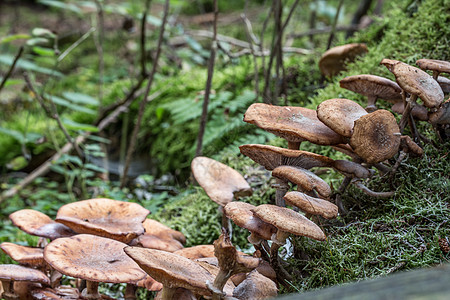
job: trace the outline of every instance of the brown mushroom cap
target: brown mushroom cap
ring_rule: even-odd
[[[275,206],[277,205],[264,204],[256,207],[253,211],[258,217],[264,221],[273,225],[280,231],[291,233],[295,235],[304,236],[321,241],[325,240],[326,237],[322,230],[314,223],[302,215],[288,208]]]
[[[411,111],[411,114],[415,119],[423,121],[427,121],[428,119],[428,111],[426,107],[422,105],[418,104],[414,105]],[[404,105],[403,102],[399,102],[397,103],[396,103],[391,107],[392,111],[399,114],[403,114],[404,109]]]
[[[394,156],[398,152],[400,143],[400,131],[395,118],[389,111],[383,110],[379,110],[366,115],[355,121],[354,132],[350,140],[350,144],[356,153],[368,163],[373,164],[381,162]]]
[[[174,254],[176,254],[185,257],[189,259],[196,259],[208,257],[214,257],[214,245],[198,245],[196,246],[190,247],[175,251]]]
[[[239,148],[241,153],[249,157],[254,161],[263,166],[268,170],[272,170],[277,167],[283,165],[299,167],[306,169],[310,169],[314,167],[327,167],[331,165],[333,161],[332,159],[325,156],[306,151],[287,149],[268,145],[250,144],[239,146]]]
[[[129,246],[124,249],[127,255],[137,262],[139,266],[153,278],[162,283],[164,287],[175,288],[180,287],[188,289],[198,294],[206,296],[212,296],[206,285],[206,281],[213,282],[215,277],[195,262],[179,255],[163,251]]]
[[[162,283],[161,283],[157,281],[147,274],[143,279],[139,280],[136,284],[136,286],[147,289],[147,290],[152,291],[158,291],[162,290],[163,286]]]
[[[345,77],[344,79],[340,80],[340,87],[347,89],[367,97],[372,96],[389,101],[395,103],[402,100],[401,91],[402,91],[400,87],[397,83],[386,78],[374,75],[366,74],[360,74],[362,75],[357,75]]]
[[[18,265],[8,264],[0,264],[0,280],[17,281],[22,281],[40,283],[46,285],[50,285],[50,279],[42,272],[38,270]]]
[[[251,195],[252,191],[250,186],[241,174],[232,168],[215,160],[205,157],[198,156],[192,160],[191,165],[192,173],[199,184],[205,191],[208,196],[215,202],[221,206],[224,206],[236,197]]]
[[[328,77],[333,76],[346,69],[345,64],[354,60],[358,56],[368,52],[368,48],[365,44],[357,43],[353,43],[339,46],[331,48],[324,53],[323,54],[319,62],[319,68],[323,75]]]
[[[389,71],[395,75],[397,82],[401,88],[410,94],[415,95],[422,99],[423,102],[426,107],[433,108],[438,107],[442,102],[444,98],[444,95],[437,81],[425,72],[419,69],[399,61],[387,59],[384,59],[380,62],[387,67]]]
[[[285,180],[287,180],[299,186],[303,191],[310,192],[314,190],[322,197],[327,198],[331,195],[331,189],[329,185],[322,179],[313,173],[305,169],[288,166],[282,166],[275,168],[272,172],[272,176]]]
[[[347,137],[351,137],[353,130],[354,122],[362,116],[367,114],[367,111],[361,106],[355,102],[351,100],[345,99],[330,99],[322,102],[317,108],[317,115],[320,120],[327,126],[340,135]]]
[[[436,80],[445,94],[446,94],[450,93],[450,79],[447,78],[442,76],[438,76]]]
[[[143,223],[145,234],[149,234],[157,236],[166,239],[173,239],[178,241],[183,244],[187,243],[186,242],[186,238],[182,232],[174,230],[167,226],[155,220],[147,218]]]
[[[52,240],[62,237],[66,237],[71,236],[75,234],[71,229],[63,224],[58,223],[54,221],[46,215],[38,211],[29,209],[23,209],[8,215],[13,224],[20,229],[28,234],[51,239]]]
[[[138,244],[145,248],[156,249],[165,251],[169,252],[173,252],[184,248],[183,246],[178,240],[172,239],[161,238],[161,237],[150,234],[145,234],[141,235],[137,238]]]
[[[420,59],[416,61],[416,64],[423,70],[427,70],[436,71],[440,73],[450,73],[450,62],[441,60],[425,59]]]
[[[124,253],[123,248],[128,245],[116,240],[85,234],[81,234],[66,238],[62,238],[55,240],[46,246],[44,253],[45,260],[55,269],[65,275],[83,279],[94,282],[117,283],[135,283],[144,278],[146,274],[141,269],[133,260]]]
[[[43,254],[44,249],[40,248],[36,248],[28,247],[7,242],[0,243],[0,248],[9,256],[14,260],[18,262],[23,265],[27,265],[33,267],[42,267],[46,265]]]
[[[314,215],[319,215],[327,219],[332,219],[337,217],[338,213],[338,207],[332,203],[326,200],[321,199],[312,197],[300,192],[295,191],[287,192],[284,198],[289,204],[297,207],[304,212]]]
[[[261,275],[256,269],[248,274],[246,279],[239,284],[233,291],[233,297],[240,299],[252,299],[257,300],[261,299],[276,298],[278,289],[276,285],[273,281],[266,277]]]
[[[224,207],[224,211],[225,215],[229,218],[238,226],[246,229],[253,233],[254,233],[266,240],[270,240],[272,235],[278,230],[272,225],[269,224],[254,216],[251,210],[257,207],[248,203],[240,202],[230,202]]]
[[[58,211],[56,221],[64,224],[71,228],[76,232],[96,235],[110,238],[127,243],[139,235],[144,234],[144,228],[142,223],[150,212],[139,204],[102,198],[79,201],[64,205]]]
[[[330,145],[343,143],[345,139],[323,124],[317,117],[316,111],[306,108],[300,107],[276,106],[260,103],[253,103],[247,110],[244,116],[244,121],[255,125],[265,130],[283,138],[290,142],[301,142],[306,140],[312,143],[322,145]]]
[[[33,299],[43,299],[47,300],[56,299],[79,299],[80,297],[80,293],[77,288],[75,288],[68,286],[63,286],[63,285],[55,288],[35,289],[31,291],[31,296],[32,294]]]
[[[371,176],[371,172],[365,167],[358,163],[352,162],[354,161],[342,160],[335,160],[333,166],[334,169],[348,177],[355,178],[353,177],[360,178],[368,178]]]

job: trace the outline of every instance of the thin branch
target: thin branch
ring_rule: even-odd
[[[103,94],[103,90],[104,68],[104,53],[103,49],[104,37],[104,13],[102,5],[99,0],[94,0],[97,8],[97,26],[100,28],[97,32],[96,38],[94,40],[97,51],[99,58],[99,100],[102,104]]]
[[[208,67],[208,71],[203,104],[202,109],[202,113],[198,135],[197,140],[197,144],[195,156],[199,156],[202,154],[202,150],[203,138],[205,130],[207,120],[208,110],[212,81],[214,71],[215,59],[217,49],[218,45],[217,40],[217,21],[219,12],[218,7],[218,0],[214,0],[214,11],[213,34],[213,38],[211,47],[209,60]]]
[[[90,28],[89,30],[74,43],[61,54],[57,59],[57,63],[61,62],[67,55],[82,43],[97,29],[95,28]]]
[[[148,96],[151,88],[158,64],[159,57],[160,57],[163,39],[169,11],[169,0],[166,0],[164,7],[164,14],[160,30],[155,58],[145,91],[144,97],[141,101],[138,112],[138,117],[131,136],[130,145],[127,153],[123,172],[121,180],[121,188],[125,187],[128,170],[131,160],[132,155],[134,152],[137,139],[138,132],[139,132],[144,112],[146,104],[149,102]]]
[[[319,34],[323,34],[330,33],[332,30],[332,26],[322,28],[318,29],[312,29],[304,32],[298,33],[292,33],[286,36],[289,38],[300,38],[309,36],[313,36]],[[352,30],[356,30],[361,29],[359,26],[351,25],[342,25],[340,26],[336,26],[335,28],[335,32]]]
[[[3,78],[1,83],[0,84],[0,92],[4,87],[6,83],[6,82],[11,75],[14,69],[17,62],[23,53],[25,47],[21,46],[17,54],[16,55],[14,60],[8,71],[4,77]]]
[[[340,0],[338,6],[335,17],[333,21],[332,28],[327,44],[327,46],[326,50],[330,49],[333,39],[334,39],[335,31],[338,19],[341,9],[342,5],[344,0]]]
[[[51,99],[47,100],[50,102],[51,108],[46,105],[45,101],[42,97],[36,90],[31,81],[27,73],[24,73],[24,76],[27,86],[34,95],[48,116],[56,121],[58,126],[63,133],[68,142],[71,143],[80,158],[83,158],[83,154],[81,150],[72,138],[65,127],[60,118],[57,112],[56,107],[54,103]]]
[[[141,22],[140,44],[141,60],[141,76],[143,77],[147,76],[146,67],[146,48],[145,44],[146,38],[146,22],[148,11],[150,7],[151,0],[146,0],[144,11]]]

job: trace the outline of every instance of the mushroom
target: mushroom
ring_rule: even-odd
[[[325,156],[305,151],[289,149],[266,145],[250,144],[248,145],[243,145],[239,147],[242,154],[246,155],[256,162],[263,166],[268,170],[272,170],[282,165],[298,167],[306,169],[310,169],[314,167],[328,167],[332,164],[333,160]],[[277,178],[275,187],[276,189],[276,204],[280,206],[284,206],[283,198],[289,187],[285,180]]]
[[[270,251],[270,262],[277,274],[277,279],[281,282],[285,282],[285,277],[290,276],[287,274],[282,274],[283,270],[278,259],[278,250],[286,241],[286,240],[291,233],[296,235],[308,237],[317,240],[322,241],[326,239],[326,237],[322,230],[314,223],[302,215],[288,208],[267,204],[263,204],[253,209],[253,213],[260,219],[278,228],[277,233],[272,235],[272,243]]]
[[[283,180],[287,180],[297,185],[299,190],[315,195],[317,192],[320,198],[329,198],[331,195],[331,189],[329,185],[322,179],[313,173],[305,169],[288,166],[281,166],[276,168],[272,172],[272,176],[283,179]]]
[[[68,286],[60,286],[56,288],[34,289],[31,293],[33,299],[43,299],[48,300],[55,299],[80,299],[80,294],[77,288],[75,288]]]
[[[176,254],[159,250],[128,246],[124,250],[126,254],[136,261],[141,268],[153,278],[163,284],[162,295],[162,300],[173,299],[173,295],[179,287],[191,290],[193,293],[205,296],[212,296],[212,292],[208,288],[206,283],[215,281],[213,275],[195,262],[189,259]]]
[[[116,240],[87,234],[81,234],[66,238],[62,238],[55,240],[46,246],[44,253],[45,260],[55,269],[63,274],[77,278],[85,279],[87,283],[86,289],[82,291],[82,296],[91,299],[99,299],[98,286],[99,282],[112,283],[129,283],[134,284],[145,277],[146,275],[137,264],[124,253],[123,248],[128,245]]]
[[[440,73],[449,73],[450,75],[450,62],[446,61],[429,59],[420,59],[416,61],[416,63],[420,69],[425,70],[429,70],[433,71],[433,77],[436,81]]]
[[[334,204],[326,200],[313,197],[307,195],[303,193],[295,191],[292,191],[285,194],[284,198],[288,203],[298,208],[304,212],[310,215],[319,215],[327,219],[332,219],[337,217],[338,213],[338,207]]]
[[[48,286],[50,285],[50,279],[42,272],[38,270],[22,266],[9,264],[2,264],[0,267],[0,280],[2,284],[4,292],[1,295],[2,298],[7,300],[12,299],[24,299],[20,296],[16,293],[20,291],[15,291],[14,286],[14,282],[20,282],[37,283]]]
[[[446,94],[450,93],[450,79],[447,78],[442,76],[438,76],[436,80],[438,80],[437,81],[444,93],[445,94]]]
[[[402,101],[401,88],[397,83],[386,78],[374,75],[366,74],[358,75],[345,77],[344,79],[340,80],[340,87],[344,88],[365,96],[368,97],[368,104],[365,109],[369,112],[376,111],[376,103],[377,99],[383,99],[394,103]]]
[[[273,281],[266,277],[260,274],[257,270],[253,270],[253,271],[249,273],[245,279],[234,289],[233,293],[233,297],[240,299],[252,299],[257,300],[261,299],[276,298],[278,289],[276,285]]]
[[[219,237],[214,243],[215,255],[218,259],[219,271],[215,278],[214,282],[210,288],[213,292],[213,299],[219,299],[225,285],[229,278],[234,275],[240,273],[247,273],[258,267],[261,259],[248,256],[240,256],[234,246],[232,245],[229,237],[224,230]]]
[[[346,99],[330,99],[322,102],[317,108],[317,115],[319,119],[327,126],[340,135],[349,138],[352,136],[353,132],[354,122],[361,117],[367,114],[366,110],[354,101]]]
[[[163,224],[157,221],[150,219],[146,219],[143,224],[145,230],[145,234],[138,236],[136,243],[146,248],[157,249],[172,252],[182,249],[183,245],[186,241],[185,236],[181,232],[174,230]]]
[[[356,57],[368,52],[368,49],[366,45],[361,43],[352,43],[331,48],[324,53],[321,57],[319,63],[319,68],[322,74],[327,77],[331,77],[337,74],[346,69],[345,63],[354,61]]]
[[[399,61],[387,59],[384,59],[380,62],[387,67],[389,71],[395,75],[397,83],[403,90],[411,95],[406,104],[402,118],[400,122],[400,131],[401,133],[410,117],[410,112],[416,103],[417,97],[421,98],[425,106],[433,110],[440,106],[443,101],[444,97],[442,90],[437,82],[429,75],[425,72],[419,69]]]
[[[214,257],[214,246],[212,245],[199,245],[195,246],[181,249],[174,252],[174,254],[176,254],[187,258],[192,260],[195,259],[207,257]]]
[[[63,237],[68,237],[74,235],[75,233],[73,230],[63,224],[58,223],[54,221],[46,215],[38,211],[29,209],[23,209],[8,215],[13,224],[20,229],[28,234],[45,238],[52,240]]]
[[[442,103],[440,107],[438,108],[436,112],[433,112],[429,114],[429,121],[436,129],[440,138],[443,140],[450,137],[450,98],[443,103]]]
[[[389,111],[383,110],[377,110],[377,111],[370,113],[359,118],[355,123],[350,141],[351,146],[357,154],[370,164],[374,164],[381,162],[394,156],[398,151],[400,143],[400,131],[394,116]]]
[[[252,189],[242,175],[232,168],[222,163],[206,157],[197,157],[192,160],[191,165],[192,173],[199,184],[205,191],[207,195],[223,209],[225,205],[233,200],[243,196],[248,196],[252,194]],[[231,232],[231,225],[226,217],[222,213],[222,226]]]
[[[0,248],[9,256],[20,264],[25,266],[37,268],[44,270],[47,264],[46,263],[43,254],[44,250],[41,248],[36,248],[28,247],[7,242],[0,243]]]
[[[139,204],[103,198],[99,198],[80,201],[64,205],[58,210],[56,220],[57,222],[62,223],[78,233],[92,234],[117,240],[126,243],[128,243],[138,236],[144,233],[144,228],[142,224],[150,212]]]
[[[428,121],[429,117],[427,108],[425,106],[418,104],[416,104],[411,110],[410,112],[412,117],[417,120],[424,121]],[[391,108],[392,111],[399,114],[403,114],[405,106],[403,102],[396,102]]]
[[[344,143],[345,139],[323,124],[317,117],[316,111],[307,108],[286,106],[276,106],[260,103],[253,103],[247,110],[244,116],[244,121],[255,125],[265,130],[283,138],[288,141],[289,149],[293,149],[298,150],[301,142],[305,140],[315,144],[324,145],[331,145]]]

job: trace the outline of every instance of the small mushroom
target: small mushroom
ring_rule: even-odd
[[[201,258],[210,257],[214,257],[214,246],[212,245],[196,245],[198,246],[194,246],[186,248],[181,249],[174,252],[174,254],[176,254],[187,258],[192,260]]]
[[[19,228],[23,231],[31,235],[37,236],[45,238],[52,240],[63,237],[68,237],[74,235],[75,233],[73,230],[63,224],[58,223],[54,221],[46,215],[38,211],[29,209],[23,209],[13,213],[8,216],[14,225]]]
[[[45,269],[46,265],[43,254],[44,250],[41,248],[36,248],[19,245],[12,243],[6,242],[0,243],[0,248],[9,256],[20,264],[25,266],[37,268],[41,269]]]
[[[142,224],[150,212],[139,204],[103,198],[99,198],[80,201],[64,205],[58,210],[56,220],[57,222],[62,223],[78,233],[92,234],[117,240],[126,243],[128,243],[138,236],[144,233],[144,228]]]
[[[449,73],[450,75],[450,62],[441,60],[425,59],[420,59],[416,61],[416,64],[423,70],[429,70],[433,71],[433,79],[437,79],[440,73]]]
[[[351,43],[353,44],[348,44],[334,47],[326,51],[321,57],[319,63],[319,68],[322,74],[327,77],[331,77],[336,75],[342,71],[346,69],[346,63],[354,61],[356,57],[368,52],[368,48],[365,44],[357,43]]]
[[[305,169],[288,166],[280,166],[272,171],[272,176],[286,180],[287,180],[297,185],[299,190],[306,192],[311,194],[318,193],[319,197],[324,198],[329,198],[331,195],[331,189],[329,185],[322,179],[313,173]]]
[[[327,219],[332,219],[337,217],[338,213],[338,207],[334,204],[326,200],[313,197],[307,195],[303,193],[295,191],[292,191],[285,194],[284,198],[289,204],[298,207],[302,211],[308,214],[313,215],[319,215]]]
[[[444,93],[445,94],[446,94],[450,93],[450,79],[447,78],[442,76],[438,76],[436,80],[438,80],[437,81]]]
[[[256,270],[254,270],[247,275],[246,279],[239,284],[233,291],[233,297],[240,299],[251,299],[258,300],[262,299],[275,298],[278,290],[276,285],[273,281],[266,277],[262,275]]]
[[[77,288],[75,288],[68,286],[60,286],[55,288],[35,289],[31,292],[33,299],[42,299],[49,300],[56,299],[54,300],[65,299],[80,299],[80,293]]]
[[[437,110],[437,111],[429,114],[429,122],[435,127],[437,132],[438,132],[440,138],[443,140],[450,137],[450,98],[444,102]]]
[[[331,145],[343,143],[346,140],[329,128],[318,119],[316,111],[307,108],[286,106],[276,106],[260,103],[253,103],[247,110],[244,116],[244,121],[255,125],[263,129],[287,140],[289,145],[289,149],[293,149],[298,150],[301,142],[306,141],[320,145]]]
[[[48,286],[50,285],[50,279],[42,272],[38,270],[22,266],[9,264],[2,264],[0,267],[0,280],[2,284],[4,292],[1,295],[2,298],[7,300],[14,299],[18,299],[24,296],[19,296],[18,293],[20,291],[15,291],[14,287],[14,283],[18,282],[37,283]]]
[[[181,232],[174,230],[163,224],[157,221],[150,219],[146,219],[143,223],[145,233],[137,238],[136,243],[146,248],[157,249],[165,251],[172,252],[182,249],[183,245],[186,241],[185,236]]]
[[[195,157],[191,163],[191,169],[194,176],[198,183],[205,191],[208,196],[222,208],[234,199],[252,194],[252,189],[242,175],[231,167],[212,159],[205,157]],[[222,226],[231,232],[231,226],[227,218],[222,213]]]
[[[87,234],[82,234],[67,238],[62,238],[55,240],[46,246],[44,253],[45,260],[55,269],[65,275],[87,280],[87,288],[82,292],[82,296],[91,299],[98,299],[102,296],[98,293],[98,286],[99,282],[112,283],[127,283],[136,284],[139,280],[143,279],[146,275],[137,264],[124,253],[123,248],[128,245],[116,240]]]
[[[413,118],[417,120],[424,121],[428,121],[429,117],[427,108],[425,106],[418,104],[417,104],[411,109],[410,113]],[[396,102],[391,108],[392,111],[399,114],[403,114],[405,106],[403,102]]]
[[[357,103],[351,100],[345,99],[330,99],[322,102],[317,108],[317,115],[320,120],[327,126],[340,135],[350,138],[353,133],[354,122],[362,116],[367,115],[367,111]]]
[[[357,75],[345,77],[344,79],[340,80],[340,87],[344,88],[365,96],[368,97],[368,104],[365,109],[369,112],[376,111],[376,103],[377,99],[383,99],[394,103],[402,101],[401,89],[399,85],[395,82],[383,77],[367,74],[360,74],[362,75]]]

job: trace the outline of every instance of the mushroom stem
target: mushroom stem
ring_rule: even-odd
[[[289,233],[284,231],[278,230],[276,234],[273,235],[272,240],[273,241],[270,250],[270,264],[275,271],[278,281],[286,286],[286,280],[292,280],[292,278],[288,272],[284,269],[280,262],[280,259],[278,253],[279,248],[284,244],[286,240],[289,236]]]
[[[1,280],[1,281],[4,292],[0,295],[2,298],[3,299],[8,299],[6,300],[13,299],[17,299],[18,297],[16,293],[14,291],[14,281],[12,280],[7,280],[5,279]]]
[[[404,109],[402,117],[399,124],[400,132],[401,133],[403,133],[404,128],[405,128],[408,121],[410,117],[411,111],[413,107],[416,103],[417,95],[412,94],[407,102]]]
[[[357,189],[358,188],[368,195],[373,197],[384,198],[390,197],[394,195],[396,193],[394,192],[376,192],[371,190],[367,187],[360,181],[359,180],[355,180],[351,182],[356,185]]]
[[[284,180],[277,178],[276,179],[276,183],[274,186],[276,189],[276,205],[281,207],[285,207],[285,202],[283,198],[287,192],[289,188],[289,187],[288,183]]]
[[[101,297],[101,296],[98,292],[98,287],[99,283],[98,282],[90,281],[87,280],[86,283],[86,288],[82,291],[82,295],[84,298],[91,299],[100,299]]]
[[[346,176],[342,182],[336,194],[335,201],[339,209],[339,212],[344,215],[347,214],[347,211],[343,205],[341,197],[340,197],[347,187],[351,182],[351,177]]]
[[[376,104],[377,98],[377,96],[375,95],[369,95],[368,98],[368,103],[365,109],[369,113],[374,111],[377,110]]]
[[[226,283],[231,276],[233,272],[233,270],[225,270],[221,268],[220,268],[218,273],[214,281],[213,286],[219,291],[223,291],[223,289]],[[213,298],[214,300],[214,295]]]
[[[125,300],[132,300],[137,299],[136,297],[136,293],[137,287],[135,285],[131,284],[127,284],[126,287],[125,294],[124,296]]]
[[[174,297],[177,289],[175,288],[171,288],[166,285],[164,285],[161,294],[161,299],[164,300],[172,300]]]
[[[294,142],[288,141],[288,149],[299,150],[300,148],[301,142]]]
[[[437,79],[440,74],[440,72],[435,70],[433,70],[433,76],[432,74],[433,79],[437,80]]]
[[[399,155],[394,165],[391,170],[391,180],[401,163],[405,158],[407,155],[407,153],[402,150],[401,150]]]

